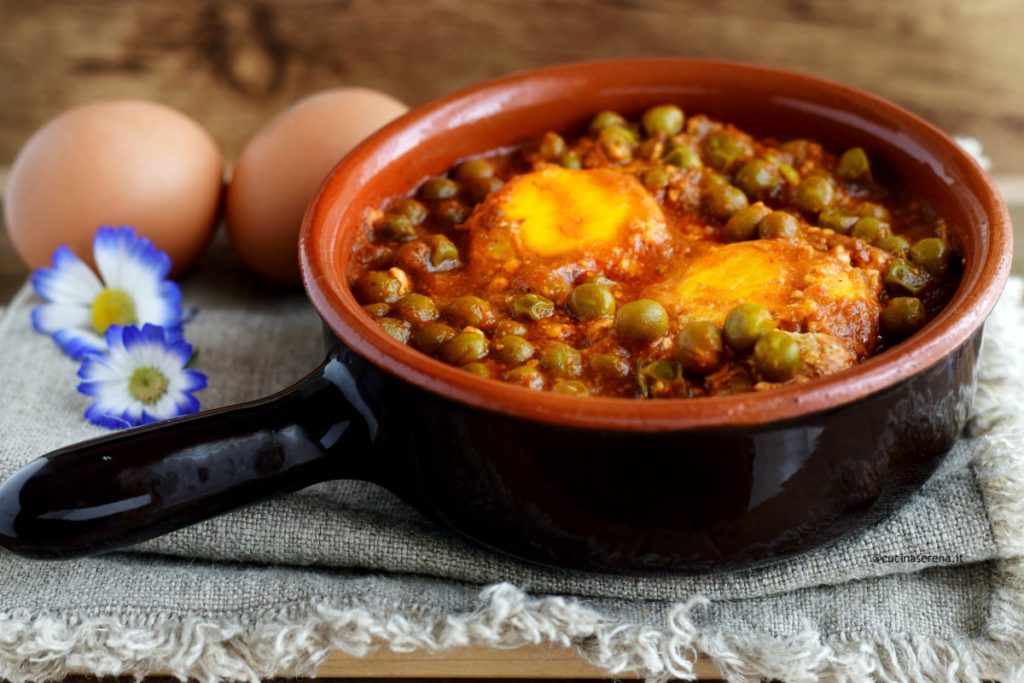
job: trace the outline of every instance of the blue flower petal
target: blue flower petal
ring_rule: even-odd
[[[101,274],[108,285],[116,285],[121,265],[126,261],[132,261],[151,273],[155,279],[162,280],[167,276],[171,266],[171,261],[167,254],[161,251],[148,239],[138,235],[131,226],[103,226],[97,232],[93,245],[94,258]]]
[[[187,393],[182,395],[176,403],[176,405],[178,412],[176,416],[180,416],[197,413],[200,409],[200,402],[195,397]]]
[[[124,348],[123,334],[124,328],[119,325],[110,325],[105,333],[104,338],[107,348],[113,350],[123,350]]]
[[[77,387],[77,391],[85,396],[95,397],[99,396],[102,390],[102,383],[95,381],[86,381],[78,384]]]
[[[104,347],[99,337],[91,333],[79,329],[67,328],[53,334],[53,338],[66,354],[76,360],[80,360],[87,355],[104,351]]]
[[[92,423],[110,429],[122,429],[131,427],[133,425],[119,416],[111,415],[103,411],[99,408],[99,404],[94,403],[88,407],[84,413],[85,418]]]
[[[185,370],[184,374],[186,378],[186,383],[183,391],[188,392],[192,392],[201,390],[207,387],[208,383],[208,378],[204,373],[193,370]]]
[[[165,336],[163,327],[151,323],[147,323],[142,326],[141,331],[142,338],[148,343],[153,344],[164,344],[165,340]]]
[[[179,326],[184,322],[184,315],[182,311],[181,300],[181,291],[179,285],[172,281],[166,281],[160,284],[159,293],[159,297],[165,306],[165,312],[164,317],[161,323],[164,327]]]
[[[130,351],[137,346],[145,344],[145,340],[141,330],[137,327],[133,325],[123,327],[122,332],[122,342],[125,349]]]
[[[169,339],[169,344],[166,349],[169,353],[177,358],[180,362],[181,367],[185,367],[191,359],[193,354],[193,346],[182,339],[179,338],[172,341]]]
[[[69,304],[90,304],[92,299],[102,288],[102,284],[93,271],[66,246],[61,245],[54,252],[51,268],[40,268],[35,270],[31,276],[32,285],[39,296],[50,302]]]

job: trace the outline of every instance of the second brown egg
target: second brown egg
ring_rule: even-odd
[[[245,264],[264,277],[284,283],[298,283],[300,279],[298,260],[298,238],[301,221],[306,206],[331,168],[359,142],[386,123],[407,111],[406,105],[383,93],[365,88],[339,88],[312,95],[296,103],[273,119],[249,140],[237,159],[228,192],[226,220],[231,242]]]

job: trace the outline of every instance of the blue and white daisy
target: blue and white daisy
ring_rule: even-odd
[[[90,422],[113,429],[140,425],[197,412],[201,405],[192,393],[207,387],[207,378],[203,373],[185,368],[192,356],[192,346],[181,338],[168,336],[162,327],[147,324],[142,327],[111,325],[105,332],[106,352],[86,354],[78,373],[83,380],[78,386],[78,391],[96,400],[83,414]]]
[[[103,351],[106,347],[103,336],[112,325],[159,325],[172,336],[180,336],[182,320],[181,295],[178,285],[166,279],[172,261],[148,239],[140,236],[129,226],[114,227],[104,226],[97,231],[93,244],[93,256],[99,272],[99,277],[65,245],[54,252],[51,268],[39,268],[32,274],[32,282],[36,292],[48,302],[33,309],[31,315],[33,326],[37,331],[51,335],[67,354],[79,360],[86,354]]]

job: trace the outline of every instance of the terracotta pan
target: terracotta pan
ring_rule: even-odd
[[[332,171],[306,213],[300,247],[305,286],[328,331],[328,359],[303,382],[269,399],[129,431],[60,450],[30,463],[0,488],[0,544],[28,557],[76,557],[121,547],[245,505],[331,478],[361,478],[386,486],[425,514],[480,543],[530,561],[578,569],[604,571],[705,571],[763,563],[819,546],[885,517],[921,486],[959,436],[971,406],[982,327],[1007,279],[1011,260],[1011,229],[1006,210],[985,172],[947,136],[907,111],[863,91],[794,73],[747,65],[684,59],[594,61],[520,73],[461,91],[411,111],[366,140]],[[834,151],[861,144],[879,164],[887,182],[903,185],[924,198],[946,219],[965,264],[962,282],[947,308],[914,337],[845,372],[772,392],[712,398],[647,401],[542,394],[459,371],[395,342],[364,314],[346,287],[348,256],[365,212],[468,156],[524,141],[549,129],[574,131],[597,110],[614,109],[630,116],[664,101],[732,122],[757,134],[815,138]]]

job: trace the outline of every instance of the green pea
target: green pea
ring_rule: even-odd
[[[471,210],[467,205],[456,199],[447,199],[439,202],[434,210],[436,216],[441,223],[449,227],[459,225],[469,217]]]
[[[576,396],[588,396],[590,392],[588,387],[584,382],[577,380],[567,380],[563,379],[555,382],[551,389],[552,392]]]
[[[488,195],[501,189],[504,185],[504,180],[493,176],[484,178],[468,181],[466,185],[468,195],[472,202],[478,203],[483,201]]]
[[[360,300],[367,303],[394,303],[404,294],[402,282],[390,272],[382,271],[368,271],[358,278],[355,284],[355,292]]]
[[[536,321],[550,317],[554,314],[554,305],[552,301],[544,297],[534,293],[529,293],[515,298],[512,303],[513,316],[520,319],[525,318]]]
[[[921,328],[926,320],[926,314],[924,306],[920,299],[912,297],[895,297],[887,303],[880,317],[880,330],[885,337],[898,340],[908,337]]]
[[[504,336],[508,335],[523,336],[527,334],[527,327],[521,322],[508,318],[504,318],[495,325],[493,331],[494,338],[499,339]]]
[[[459,185],[453,180],[446,178],[435,177],[429,179],[423,183],[418,192],[422,198],[429,201],[438,201],[455,198],[459,191]]]
[[[556,133],[549,131],[542,136],[538,148],[538,153],[541,158],[551,161],[559,159],[562,155],[566,153],[567,147],[564,139]]]
[[[724,349],[721,331],[716,324],[710,321],[691,321],[681,326],[676,338],[675,353],[676,358],[686,371],[701,375],[711,374],[721,366],[723,359]]]
[[[889,224],[873,216],[867,216],[858,219],[854,225],[850,233],[854,237],[860,239],[871,244],[876,244],[892,234]]]
[[[719,171],[725,171],[737,161],[752,154],[753,150],[749,141],[737,134],[722,130],[710,134],[703,140],[708,164]]]
[[[667,187],[671,179],[667,170],[661,166],[655,166],[644,171],[641,178],[643,184],[650,190],[654,191]]]
[[[569,151],[559,157],[559,163],[562,167],[573,170],[581,169],[582,165],[580,158],[575,152]]]
[[[775,166],[761,159],[753,159],[746,162],[735,175],[733,182],[738,187],[749,197],[753,198],[776,189],[780,183],[780,176]]]
[[[856,207],[855,212],[858,216],[865,217],[873,217],[887,223],[891,223],[891,213],[888,209],[881,205],[873,202],[863,202]]]
[[[399,300],[395,305],[395,311],[403,318],[411,323],[426,323],[435,320],[438,316],[438,310],[433,300],[426,296],[416,293],[410,293]]]
[[[536,391],[543,389],[545,382],[543,374],[535,367],[528,365],[524,365],[510,369],[502,374],[502,379],[507,382],[523,386]]]
[[[879,240],[877,246],[882,249],[895,255],[904,256],[910,248],[910,244],[904,237],[897,235],[890,235]]]
[[[834,189],[832,184],[828,179],[821,176],[811,176],[802,180],[796,187],[794,191],[794,203],[801,209],[809,213],[818,213],[829,206],[834,201]]]
[[[760,202],[741,209],[732,215],[726,223],[722,230],[722,236],[725,241],[730,242],[742,241],[752,239],[758,235],[757,225],[761,220],[773,211]]]
[[[412,336],[412,345],[421,352],[431,355],[437,352],[438,348],[445,342],[454,337],[456,333],[454,329],[447,325],[442,323],[430,323],[416,331]]]
[[[667,311],[659,302],[649,299],[641,299],[624,304],[617,312],[615,316],[614,327],[615,332],[620,339],[635,344],[644,344],[652,342],[663,336],[667,332],[669,324],[669,317]]]
[[[782,150],[793,157],[794,161],[799,164],[807,160],[812,154],[814,149],[818,147],[817,144],[805,139],[796,139],[785,142],[781,147]]]
[[[425,238],[426,243],[430,246],[431,250],[430,260],[432,266],[436,269],[448,269],[457,265],[459,258],[459,252],[457,247],[446,235],[434,234]]]
[[[461,183],[466,183],[483,180],[494,177],[496,172],[494,165],[487,159],[478,158],[465,161],[459,164],[454,170],[452,174],[455,180]]]
[[[730,310],[725,319],[723,330],[723,338],[726,344],[737,353],[744,354],[750,352],[760,337],[774,329],[776,324],[771,314],[766,308],[754,303],[742,303]]]
[[[909,252],[910,260],[933,276],[940,277],[946,274],[952,266],[954,254],[947,241],[937,237],[923,238],[915,243]]]
[[[818,217],[818,222],[821,227],[828,228],[840,234],[848,234],[853,227],[858,222],[858,217],[842,209],[836,208],[827,208],[820,213]]]
[[[488,355],[488,341],[483,335],[473,332],[461,332],[441,344],[437,351],[438,359],[453,365],[460,365],[481,360]]]
[[[460,326],[470,326],[484,329],[493,326],[495,319],[495,315],[491,306],[487,301],[472,295],[465,295],[451,301],[447,310],[447,314],[451,320]]]
[[[524,337],[513,334],[509,334],[498,338],[494,345],[494,354],[503,362],[509,365],[518,365],[523,363],[533,357],[535,350],[533,345]]]
[[[894,258],[883,273],[883,282],[887,290],[900,295],[907,294],[915,296],[924,290],[930,283],[930,279],[927,273],[902,258]]]
[[[385,303],[375,303],[364,305],[362,308],[372,317],[377,318],[385,316],[390,312],[390,306]]]
[[[382,317],[377,319],[378,325],[389,335],[398,341],[404,344],[409,340],[410,335],[410,331],[407,324],[403,321],[388,317]]]
[[[629,373],[629,363],[623,355],[611,352],[596,354],[590,358],[590,366],[591,370],[599,375],[610,378],[625,378]]]
[[[800,364],[800,349],[799,344],[793,336],[785,332],[776,330],[767,333],[760,337],[754,345],[753,354],[753,364],[758,373],[765,379],[772,382],[784,382],[791,379],[795,376]]]
[[[540,354],[539,361],[541,367],[556,377],[576,377],[582,372],[582,357],[578,350],[562,342],[553,342],[544,348]]]
[[[705,206],[710,215],[723,220],[727,219],[739,210],[748,206],[748,200],[743,191],[736,187],[728,184],[712,186],[705,195]]]
[[[575,316],[582,319],[594,318],[613,315],[616,308],[615,299],[608,287],[597,283],[585,283],[574,288],[567,301],[567,306],[570,312]]]
[[[761,239],[767,239],[790,238],[796,236],[799,230],[799,223],[793,215],[783,211],[773,211],[761,219],[758,224],[758,233]]]
[[[414,224],[407,215],[396,214],[386,214],[378,221],[374,227],[374,235],[377,239],[392,240],[403,242],[410,241],[416,238],[417,235]]]
[[[593,118],[589,126],[590,132],[597,132],[605,128],[613,126],[624,127],[628,126],[626,119],[616,112],[607,110],[599,113]]]
[[[402,198],[394,201],[389,205],[389,213],[406,216],[415,226],[421,224],[426,218],[428,214],[428,208],[415,199],[409,198]]]
[[[663,157],[663,161],[667,164],[679,167],[686,170],[699,169],[703,166],[699,153],[689,146],[673,146],[667,150]]]
[[[670,137],[677,134],[682,130],[685,118],[683,110],[674,105],[659,105],[648,110],[643,114],[642,121],[645,132],[650,136],[660,135]]]
[[[863,148],[859,147],[855,147],[849,149],[844,152],[839,161],[836,168],[836,175],[843,179],[847,180],[870,179],[871,175],[870,165],[868,157]]]
[[[487,378],[491,378],[491,372],[486,363],[478,362],[470,362],[459,366],[461,370],[466,371],[481,377]]]
[[[607,156],[614,161],[623,161],[631,159],[633,148],[636,140],[632,132],[622,126],[609,126],[601,129],[598,135],[598,141]]]

